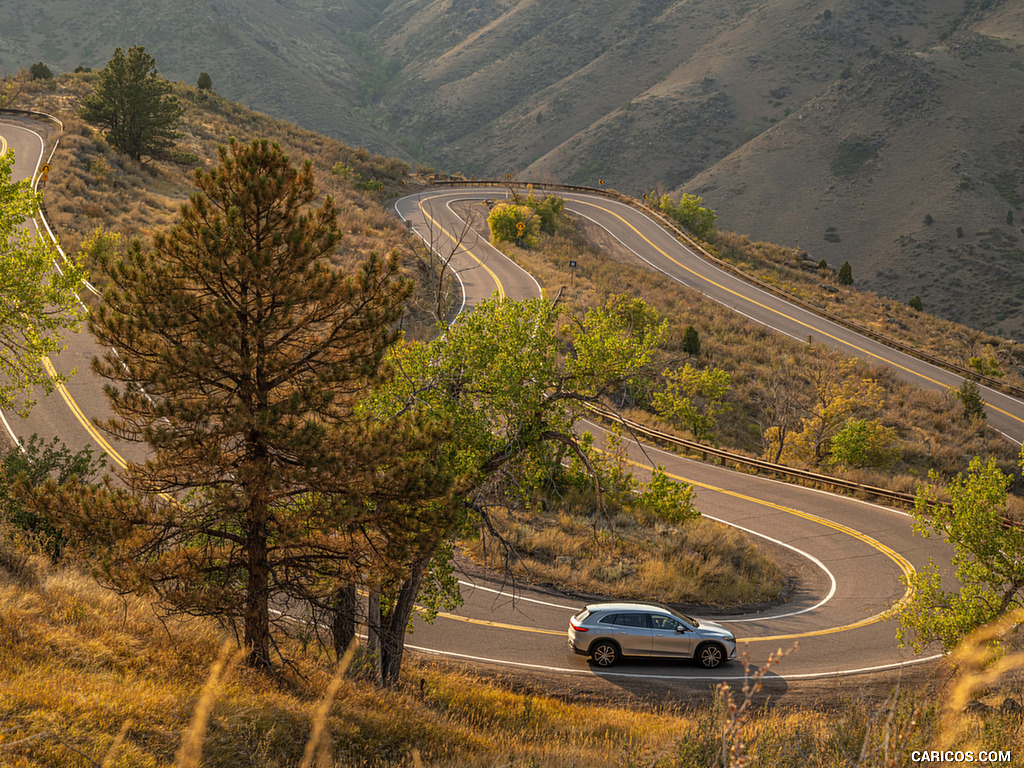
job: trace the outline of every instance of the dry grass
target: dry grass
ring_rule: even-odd
[[[880,297],[876,294],[839,285],[833,269],[819,269],[801,250],[762,242],[752,242],[748,237],[721,231],[711,250],[745,272],[768,282],[820,308],[913,347],[960,366],[971,367],[971,358],[987,359],[995,363],[1007,382],[1019,386],[1024,385],[1024,345],[914,309],[903,303]]]
[[[965,715],[961,704],[982,693],[995,700],[1021,661],[1012,653],[994,668],[983,663],[990,657],[978,650],[994,631],[974,637],[957,660],[961,668],[947,692],[938,682],[928,690],[897,692],[881,709],[845,699],[826,706],[765,707],[754,674],[737,698],[724,688],[712,701],[700,696],[683,705],[649,705],[638,699],[630,706],[587,704],[539,694],[501,680],[486,680],[463,671],[410,661],[400,687],[387,691],[345,674],[345,661],[335,670],[327,658],[303,654],[286,641],[293,665],[272,675],[241,669],[230,674],[222,633],[207,621],[160,623],[144,599],[119,600],[87,578],[69,571],[42,573],[37,586],[23,586],[1,571],[0,586],[0,764],[14,766],[182,767],[187,765],[283,767],[300,765],[397,767],[415,764],[414,749],[423,766],[553,766],[684,768],[717,765],[783,768],[909,765],[909,751],[923,746],[1023,750],[1019,715],[991,710]],[[202,763],[190,762],[185,750],[202,747]]]
[[[216,96],[201,96],[195,88],[174,83],[174,93],[185,109],[182,134],[176,148],[193,160],[181,163],[153,160],[137,163],[108,146],[98,132],[76,116],[79,102],[94,86],[95,74],[61,75],[54,90],[38,88],[23,96],[19,106],[44,110],[59,116],[67,126],[53,160],[44,197],[52,225],[66,253],[77,254],[98,229],[119,235],[122,249],[136,237],[146,241],[154,231],[172,226],[182,203],[194,192],[193,174],[196,167],[207,167],[217,162],[217,147],[232,138],[245,142],[266,137],[278,142],[296,165],[308,159],[314,167],[319,190],[335,199],[345,236],[334,259],[337,267],[350,268],[370,251],[400,253],[404,273],[415,280],[417,291],[404,324],[415,338],[434,332],[430,319],[417,308],[424,303],[421,254],[399,221],[384,210],[383,201],[404,191],[409,169],[405,163],[356,148],[272,118]],[[91,268],[92,281],[102,287],[103,277]],[[346,173],[332,173],[334,167],[347,168]]]
[[[520,577],[566,589],[616,597],[724,607],[772,601],[780,596],[786,580],[778,567],[743,533],[710,520],[699,519],[675,526],[638,514],[636,510],[612,507],[607,515],[595,516],[592,494],[570,491],[557,503],[534,504],[525,510],[492,509],[492,521],[519,556],[512,568]],[[501,569],[506,549],[484,536],[464,543],[467,553],[478,562]]]

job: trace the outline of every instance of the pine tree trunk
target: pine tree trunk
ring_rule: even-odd
[[[331,608],[331,626],[334,649],[338,660],[345,653],[355,636],[356,630],[356,591],[354,583],[338,588],[333,598]]]
[[[248,649],[246,665],[256,668],[270,668],[269,587],[269,568],[265,516],[260,514],[251,514],[246,533],[246,554],[247,578],[244,619],[244,642]]]
[[[367,609],[367,647],[374,666],[374,677],[378,684],[382,680],[381,657],[381,624],[380,593],[378,588],[374,587],[369,590]]]

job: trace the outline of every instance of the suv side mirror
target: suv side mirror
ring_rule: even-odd
[[[678,624],[675,630],[676,632],[682,634],[687,632],[688,631],[687,627]]]

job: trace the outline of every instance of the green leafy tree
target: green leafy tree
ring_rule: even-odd
[[[713,439],[718,416],[732,408],[724,399],[731,389],[731,378],[726,371],[713,367],[699,369],[687,363],[683,368],[664,372],[666,383],[664,390],[654,393],[654,407],[668,418],[684,425],[698,440]]]
[[[26,415],[34,403],[30,392],[38,386],[48,393],[53,391],[55,382],[44,369],[41,359],[62,349],[61,331],[77,330],[83,313],[76,291],[86,274],[78,260],[61,261],[61,270],[54,269],[55,259],[60,257],[48,241],[36,236],[31,228],[23,225],[38,213],[40,197],[33,192],[28,180],[12,182],[13,151],[8,150],[0,159],[0,408]]]
[[[538,200],[532,190],[522,204],[532,209],[538,219],[540,231],[552,235],[557,229],[559,216],[564,212],[565,200],[559,196],[549,195],[542,200]]]
[[[201,72],[197,79],[197,89],[204,92],[207,92],[212,90],[213,85],[211,76],[206,72]]]
[[[852,274],[852,268],[848,261],[844,261],[840,268],[837,278],[840,285],[847,285],[845,286],[853,285],[854,282]]]
[[[883,426],[878,420],[852,419],[830,440],[830,453],[829,464],[853,467],[889,467],[899,459],[895,429]]]
[[[623,313],[596,308],[569,323],[560,323],[561,310],[542,299],[519,301],[492,299],[481,303],[472,313],[462,315],[444,335],[427,344],[412,344],[395,349],[389,364],[399,372],[372,400],[372,409],[382,420],[409,411],[426,414],[450,439],[434,446],[433,457],[455,480],[450,503],[433,504],[429,525],[409,527],[410,546],[405,552],[404,562],[393,567],[391,584],[380,591],[379,620],[371,615],[370,624],[380,627],[384,682],[396,680],[407,626],[418,586],[437,549],[465,522],[470,511],[487,520],[486,503],[496,488],[522,483],[525,471],[539,463],[558,468],[565,453],[580,461],[593,481],[597,476],[590,456],[576,436],[573,425],[588,412],[583,406],[621,388],[623,380],[652,375],[651,361],[666,327],[665,322],[633,328]],[[601,497],[600,479],[596,479],[599,504]]]
[[[965,379],[957,391],[957,397],[960,401],[963,407],[963,412],[964,418],[969,420],[978,419],[986,419],[985,403],[982,398],[980,388],[977,382],[972,379]]]
[[[488,224],[490,229],[492,242],[512,242],[527,248],[532,247],[536,244],[536,235],[539,228],[539,220],[532,208],[525,205],[519,205],[502,203],[495,206],[491,211],[488,217]]]
[[[381,380],[380,361],[397,337],[395,327],[410,287],[397,277],[397,260],[370,254],[353,274],[338,272],[326,263],[342,237],[332,199],[320,202],[309,162],[296,169],[276,144],[256,141],[220,149],[220,164],[195,176],[199,191],[190,198],[170,232],[155,235],[151,249],[136,243],[124,261],[102,260],[110,282],[89,326],[102,345],[118,349],[95,362],[96,370],[114,383],[106,391],[116,417],[104,426],[118,438],[148,443],[151,457],[143,464],[131,463],[121,475],[128,490],[79,488],[37,496],[39,506],[55,510],[103,577],[119,590],[154,593],[169,611],[215,616],[241,628],[250,666],[270,665],[270,600],[283,595],[303,597],[353,578],[353,545],[360,523],[387,505],[418,497],[425,490],[424,472],[403,458],[406,447],[425,449],[431,438],[409,418],[379,422],[355,412],[359,398]]]
[[[176,139],[180,137],[178,130],[183,110],[174,97],[170,95],[172,85],[158,76],[154,60],[142,46],[134,46],[126,52],[118,47],[111,59],[99,74],[99,80],[95,90],[83,99],[78,115],[84,120],[104,127],[108,143],[137,161],[145,157],[161,157],[169,155]]]
[[[808,403],[801,403],[798,410],[803,413],[798,429],[788,436],[788,441],[781,451],[776,443],[780,436],[785,439],[785,431],[771,428],[766,435],[769,455],[805,463],[819,466],[829,458],[831,440],[847,424],[848,420],[862,412],[876,407],[880,404],[881,390],[876,380],[858,377],[856,371],[857,362],[836,352],[806,373],[814,389],[813,399]]]
[[[1024,531],[1015,526],[1005,526],[1007,490],[1012,478],[999,469],[994,458],[985,463],[978,456],[971,461],[967,474],[957,477],[946,489],[951,501],[947,504],[939,503],[939,476],[932,471],[929,484],[919,485],[913,514],[915,532],[927,538],[937,534],[954,547],[953,565],[959,589],[944,590],[941,575],[934,562],[909,577],[908,585],[914,589],[913,599],[900,610],[898,636],[901,644],[908,644],[919,651],[933,641],[939,641],[946,652],[950,651],[971,631],[1024,605]]]
[[[922,301],[918,295],[915,295],[908,303],[909,307],[919,312],[923,311],[923,305]]]
[[[701,197],[683,193],[677,205],[668,194],[664,194],[659,201],[660,210],[672,218],[699,238],[710,241],[715,235],[715,221],[717,217],[713,210],[701,206],[703,202]]]

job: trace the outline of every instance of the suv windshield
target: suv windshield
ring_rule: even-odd
[[[694,627],[699,627],[700,625],[697,619],[682,613],[671,608],[668,608],[669,612],[673,615],[682,620],[688,624]]]

